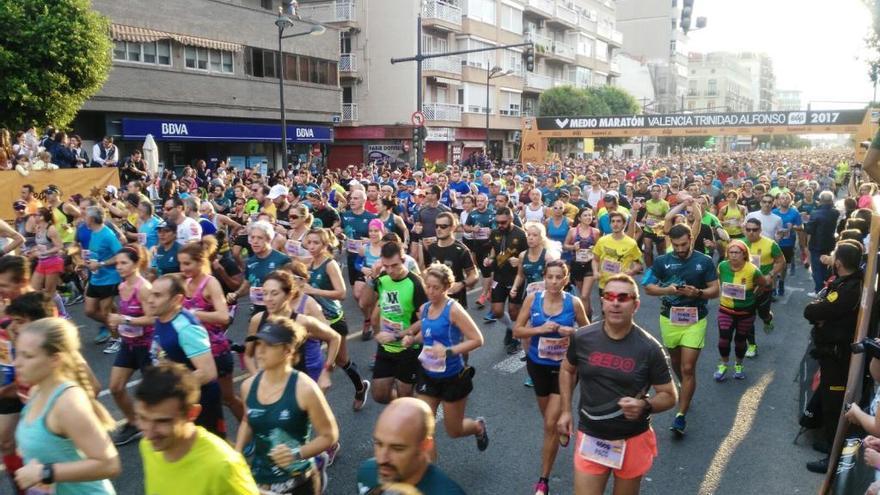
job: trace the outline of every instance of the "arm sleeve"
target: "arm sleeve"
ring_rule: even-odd
[[[192,324],[182,328],[179,332],[179,343],[188,358],[195,357],[212,351],[207,331],[199,325]]]

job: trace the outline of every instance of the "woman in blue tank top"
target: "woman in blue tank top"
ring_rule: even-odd
[[[116,424],[96,398],[85,362],[79,351],[78,329],[68,321],[58,318],[47,318],[28,324],[21,329],[16,345],[17,352],[15,360],[16,372],[23,382],[33,384],[28,403],[24,406],[14,439],[26,465],[14,473],[16,483],[23,489],[32,488],[34,493],[53,493],[57,495],[107,495],[116,494],[108,478],[117,476],[121,470],[118,453],[107,432]],[[76,476],[79,481],[74,482],[64,478],[71,474],[67,465],[77,463]]]
[[[255,357],[261,371],[243,382],[241,392],[245,400],[245,420],[239,427],[236,448],[240,453],[250,441],[254,440],[254,455],[251,461],[251,469],[254,479],[262,490],[274,493],[296,493],[318,495],[322,494],[321,477],[315,466],[315,457],[337,443],[339,434],[337,422],[322,393],[314,381],[305,374],[291,368],[299,347],[307,337],[305,329],[289,318],[271,317],[253,334],[245,340],[255,347]]]
[[[544,431],[540,477],[535,486],[534,493],[549,493],[549,478],[559,445],[559,438],[556,431],[556,424],[561,412],[559,389],[559,370],[568,348],[570,338],[578,328],[589,324],[581,299],[563,290],[569,284],[569,268],[563,260],[554,260],[547,263],[544,272],[544,290],[526,296],[523,307],[529,310],[520,312],[514,330],[514,337],[528,339],[527,370],[533,382],[539,408],[543,417]]]
[[[545,222],[547,236],[550,240],[558,242],[561,247],[564,243],[570,227],[569,219],[564,215],[565,207],[565,202],[558,200],[553,203],[551,210],[552,214]],[[562,260],[571,261],[571,252],[563,251],[561,255]]]
[[[468,396],[473,389],[473,369],[466,366],[463,356],[483,345],[483,336],[473,320],[458,302],[448,297],[447,292],[455,279],[450,268],[440,263],[433,263],[424,272],[424,286],[429,302],[424,304],[419,313],[421,318],[409,328],[402,342],[406,348],[421,340],[423,344],[419,360],[422,368],[416,390],[417,397],[427,403],[435,414],[439,405],[443,403],[447,433],[453,438],[475,435],[479,451],[489,446],[485,420],[479,417],[475,419],[465,418],[464,414]],[[436,451],[431,455],[436,458]]]
[[[543,284],[544,269],[546,262],[559,258],[559,251],[547,248],[548,242],[545,225],[535,222],[528,222],[523,226],[526,233],[527,249],[519,255],[520,261],[518,269],[510,295],[514,299],[521,304],[525,295],[531,294],[544,289]]]

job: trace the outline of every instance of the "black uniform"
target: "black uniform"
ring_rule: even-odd
[[[431,244],[427,249],[425,264],[428,265],[433,261],[437,261],[443,263],[451,269],[454,276],[455,282],[464,282],[466,278],[466,273],[475,269],[474,261],[471,251],[461,242],[456,240],[449,246],[442,247],[435,243]],[[467,287],[462,287],[461,291],[449,295],[459,302],[465,308],[467,308]]]
[[[859,271],[850,275],[834,279],[827,288],[822,291],[817,299],[806,306],[804,310],[804,317],[812,324],[811,337],[815,347],[811,352],[812,357],[818,361],[820,369],[820,382],[814,396],[810,401],[808,408],[822,426],[824,437],[829,443],[833,441],[839,417],[842,411],[844,392],[846,388],[850,358],[850,345],[853,340],[856,328],[862,289],[863,272]]]
[[[509,293],[512,288],[518,269],[510,264],[510,259],[519,256],[519,254],[527,249],[526,232],[521,228],[511,224],[507,229],[494,229],[490,236],[491,245],[495,255],[492,266],[493,272],[493,282],[491,296],[491,303],[504,303],[509,297]],[[514,299],[513,304],[519,304]]]

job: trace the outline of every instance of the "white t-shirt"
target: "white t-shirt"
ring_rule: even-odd
[[[759,210],[750,213],[746,216],[746,220],[753,218],[755,218],[761,221],[762,235],[772,240],[776,240],[776,235],[778,231],[782,230],[783,227],[782,222],[782,218],[772,213],[766,215]]]
[[[200,241],[202,236],[202,229],[199,222],[190,217],[186,217],[177,227],[177,242],[182,245],[195,241]]]

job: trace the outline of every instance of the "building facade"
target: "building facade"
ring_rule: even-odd
[[[753,99],[752,82],[751,74],[746,66],[740,63],[739,55],[725,52],[714,52],[706,54],[691,53],[689,59],[689,75],[686,102],[686,110],[693,112],[750,112],[756,110]]]
[[[451,163],[484,148],[487,140],[487,111],[490,155],[496,158],[515,158],[522,116],[535,114],[540,93],[557,85],[585,87],[612,84],[620,72],[613,55],[622,42],[622,34],[615,29],[615,2],[609,0],[434,0],[398,2],[383,0],[338,0],[334,2],[302,0],[299,7],[301,15],[339,27],[342,124],[335,129],[335,143],[328,159],[332,167],[373,160],[409,161],[413,157],[411,116],[416,108],[417,83],[423,88],[422,107],[428,129],[425,158],[432,161]],[[422,49],[425,54],[534,42],[536,47],[534,73],[525,70],[521,47],[424,60],[421,81],[416,81],[416,62],[390,64],[390,59],[416,55],[417,17],[422,14]],[[491,70],[497,67],[498,77],[488,79]]]
[[[87,139],[99,139],[106,134],[114,137],[124,154],[141,145],[146,134],[152,134],[158,143],[160,160],[167,166],[183,166],[197,159],[228,160],[236,166],[274,166],[281,162],[279,96],[278,32],[275,23],[280,2],[265,0],[170,0],[161,3],[161,8],[145,8],[143,4],[130,1],[93,0],[93,7],[111,20],[114,45],[112,70],[102,90],[85,103],[72,126]],[[333,138],[332,120],[338,114],[342,91],[339,85],[339,33],[332,27],[323,34],[284,40],[284,89],[287,113],[289,150],[292,161],[325,153]],[[296,22],[284,34],[308,31],[309,26]]]
[[[798,90],[780,89],[775,90],[775,103],[774,110],[785,111],[803,110],[805,108],[802,101],[802,91]]]
[[[772,59],[767,54],[750,52],[744,52],[739,54],[740,64],[744,65],[750,74],[753,106],[755,111],[770,111],[774,109],[775,87],[775,76]]]

